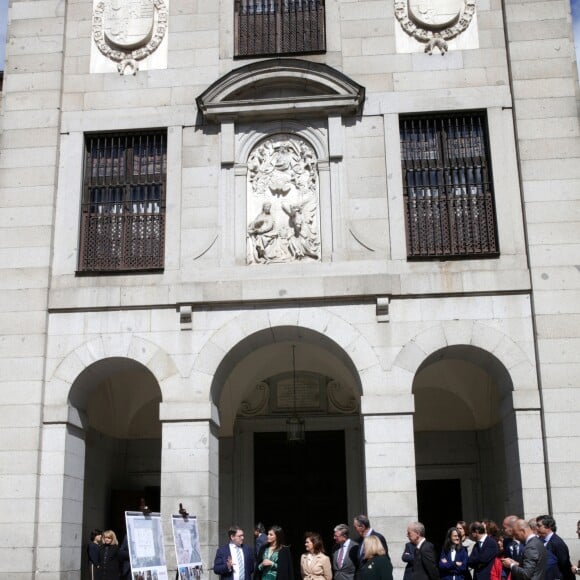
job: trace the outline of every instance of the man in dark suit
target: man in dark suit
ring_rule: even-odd
[[[237,526],[231,526],[228,531],[229,543],[219,547],[216,553],[213,567],[214,573],[220,576],[222,580],[251,580],[254,569],[254,559],[252,549],[248,546],[244,545],[244,533],[242,529]]]
[[[331,560],[334,580],[353,580],[356,572],[358,559],[358,544],[352,541],[349,537],[349,527],[345,524],[339,524],[334,529],[334,533],[333,537],[335,542],[332,552]]]
[[[537,524],[537,535],[543,542],[548,552],[548,561],[546,573],[546,580],[574,580],[574,575],[570,558],[569,550],[564,540],[555,533],[557,529],[555,520],[552,516],[546,515],[541,515],[536,518]]]
[[[515,515],[509,515],[504,518],[503,523],[503,530],[505,535],[504,542],[504,554],[512,559],[521,563],[523,552],[523,545],[513,537],[513,526],[519,517]]]
[[[513,526],[513,531],[514,537],[524,545],[523,555],[521,564],[510,558],[504,558],[502,561],[503,566],[511,570],[511,575],[514,580],[545,580],[547,564],[547,551],[542,542],[533,532],[528,523],[522,519],[518,519]]]
[[[485,526],[480,522],[472,522],[469,528],[470,534],[475,543],[468,560],[468,566],[474,570],[474,580],[490,580],[490,576],[494,561],[499,551],[497,543],[494,539],[486,534]]]
[[[121,563],[121,576],[122,580],[130,580],[131,576],[131,569],[130,556],[128,544],[128,538],[127,534],[126,534],[119,548],[119,559]]]
[[[359,515],[354,518],[353,525],[360,537],[360,541],[358,555],[358,561],[357,566],[360,567],[364,561],[364,557],[363,544],[365,537],[372,535],[377,536],[385,550],[386,555],[389,556],[387,544],[385,537],[381,534],[372,529],[369,518],[365,515]]]
[[[254,527],[254,535],[255,539],[254,556],[256,562],[258,555],[263,545],[267,543],[267,536],[265,532],[265,527],[261,522],[257,522]]]
[[[413,570],[412,574],[413,580],[439,580],[439,572],[437,562],[437,558],[433,544],[425,539],[425,528],[423,524],[419,522],[412,522],[407,529],[407,536],[409,540],[415,547],[415,552],[413,562]]]

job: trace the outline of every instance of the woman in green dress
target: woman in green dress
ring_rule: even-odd
[[[261,548],[258,555],[256,576],[257,580],[293,580],[293,571],[291,555],[288,547],[284,545],[284,534],[283,530],[280,526],[274,525],[268,530],[267,541]]]

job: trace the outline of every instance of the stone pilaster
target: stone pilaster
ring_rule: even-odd
[[[185,420],[177,422],[164,422],[162,433],[161,511],[164,516],[165,542],[169,569],[175,566],[175,556],[168,514],[177,513],[181,502],[190,514],[197,517],[200,534],[202,559],[206,569],[213,565],[213,559],[218,541],[219,490],[219,443],[214,424],[211,420]]]

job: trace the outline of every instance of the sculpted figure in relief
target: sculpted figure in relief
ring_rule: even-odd
[[[315,261],[320,259],[318,180],[316,157],[312,148],[303,140],[293,135],[281,135],[276,138],[266,140],[253,151],[248,160],[247,197],[248,216],[255,216],[249,223],[247,229],[248,246],[247,258],[248,264],[273,263],[300,261]]]

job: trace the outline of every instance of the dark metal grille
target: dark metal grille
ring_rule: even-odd
[[[495,210],[485,117],[484,113],[470,113],[444,116],[401,118],[400,123],[402,168],[406,221],[408,258],[474,257],[498,255]]]
[[[103,272],[155,270],[163,269],[164,262],[165,196],[166,172],[166,132],[150,132],[152,133],[112,134],[87,136],[85,140],[84,183],[81,216],[81,234],[79,270],[83,272]]]
[[[321,52],[325,51],[325,23],[324,0],[235,0],[236,40],[236,56],[256,56]]]

